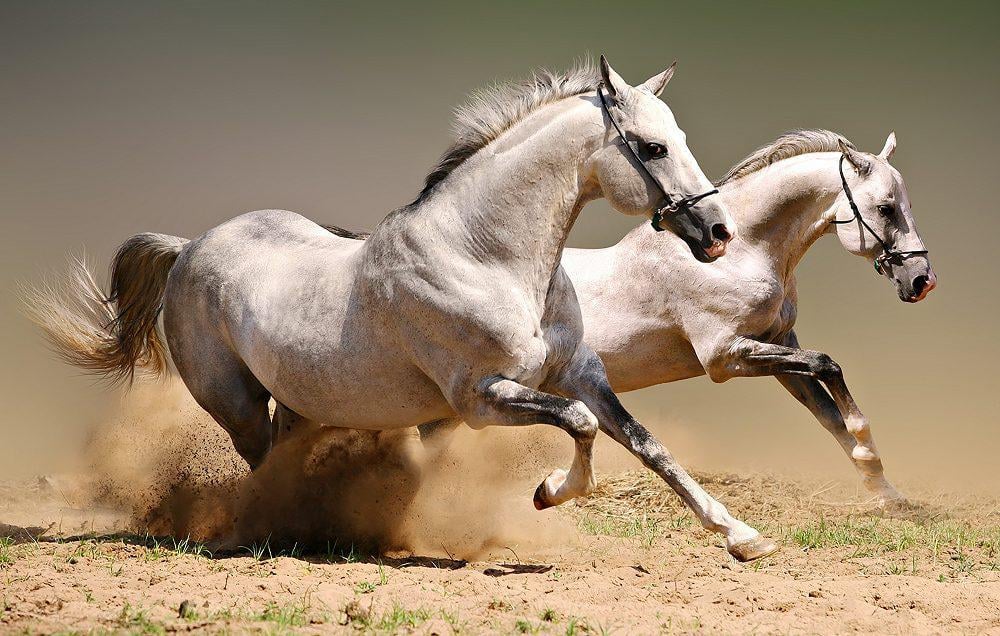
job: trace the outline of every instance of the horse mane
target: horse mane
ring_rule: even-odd
[[[333,234],[344,238],[356,240],[365,240],[370,236],[370,232],[354,231],[334,225],[320,224],[322,228]]]
[[[761,147],[733,166],[715,185],[719,186],[742,178],[782,160],[813,152],[840,152],[839,142],[843,141],[849,148],[856,148],[851,142],[841,135],[827,130],[816,129],[814,130],[796,130],[784,133],[772,142]]]
[[[468,102],[455,110],[455,119],[452,127],[455,140],[425,179],[425,185],[413,204],[421,202],[432,192],[434,188],[461,164],[513,126],[541,107],[568,97],[583,94],[596,89],[600,81],[600,74],[590,59],[583,59],[565,73],[556,73],[543,69],[535,70],[529,79],[518,82],[499,83],[473,93]]]

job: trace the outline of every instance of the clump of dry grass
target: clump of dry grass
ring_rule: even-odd
[[[792,480],[770,475],[739,476],[726,474],[700,473],[694,477],[735,514],[789,547],[806,552],[821,550],[839,551],[839,559],[882,559],[875,564],[876,571],[892,574],[917,574],[921,562],[924,572],[950,576],[1000,570],[1000,506],[995,499],[962,497],[939,493],[923,494],[907,506],[883,511],[855,487],[833,482]],[[670,529],[690,528],[692,533],[704,533],[678,496],[655,474],[637,471],[604,477],[589,498],[577,501],[575,513],[581,533],[639,539],[650,548]]]

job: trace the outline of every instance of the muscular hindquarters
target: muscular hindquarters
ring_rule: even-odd
[[[418,371],[391,341],[392,334],[373,321],[371,304],[360,302],[353,286],[358,242],[338,239],[296,214],[278,212],[258,212],[233,219],[192,242],[181,254],[171,273],[164,298],[164,325],[168,344],[182,378],[202,405],[216,401],[211,397],[219,385],[231,386],[242,373],[275,399],[305,417],[331,425],[358,428],[407,427],[451,414],[437,387]]]

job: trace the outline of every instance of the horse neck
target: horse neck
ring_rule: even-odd
[[[599,194],[585,176],[584,166],[600,138],[600,110],[575,97],[548,105],[531,114],[463,163],[438,188],[427,203],[438,229],[456,249],[461,249],[477,262],[497,264],[544,292],[559,263],[568,234],[582,207]]]
[[[786,276],[791,274],[804,255],[816,240],[830,229],[836,202],[842,191],[837,165],[840,152],[819,152],[802,155],[783,160],[722,188],[737,223],[740,237],[747,243],[759,246],[778,272]]]

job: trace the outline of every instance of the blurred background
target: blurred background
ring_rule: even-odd
[[[679,59],[678,72],[665,94],[709,178],[785,130],[822,126],[844,134],[863,149],[877,153],[890,129],[900,137],[894,161],[907,183],[916,218],[939,278],[939,288],[921,305],[905,305],[865,261],[846,254],[832,236],[821,240],[798,270],[800,305],[797,331],[804,346],[826,351],[842,364],[855,396],[869,416],[889,474],[934,486],[999,490],[996,463],[1000,447],[997,325],[1000,266],[993,243],[1000,228],[996,208],[1000,4],[993,3],[735,2],[356,3],[316,2],[5,2],[0,5],[0,376],[0,476],[36,474],[70,467],[90,430],[120,397],[54,359],[17,307],[16,286],[65,269],[68,255],[86,254],[102,275],[116,246],[133,232],[152,231],[192,237],[241,212],[275,206],[350,228],[370,229],[391,209],[412,199],[430,167],[448,144],[451,111],[469,92],[492,82],[524,77],[536,66],[562,69],[581,56],[605,53],[622,76],[636,84]],[[689,466],[737,471],[751,469],[852,478],[852,469],[828,434],[772,378],[735,380],[718,386],[703,378],[627,394],[624,401]],[[572,246],[610,246],[637,223],[597,202],[586,209],[570,237]]]

